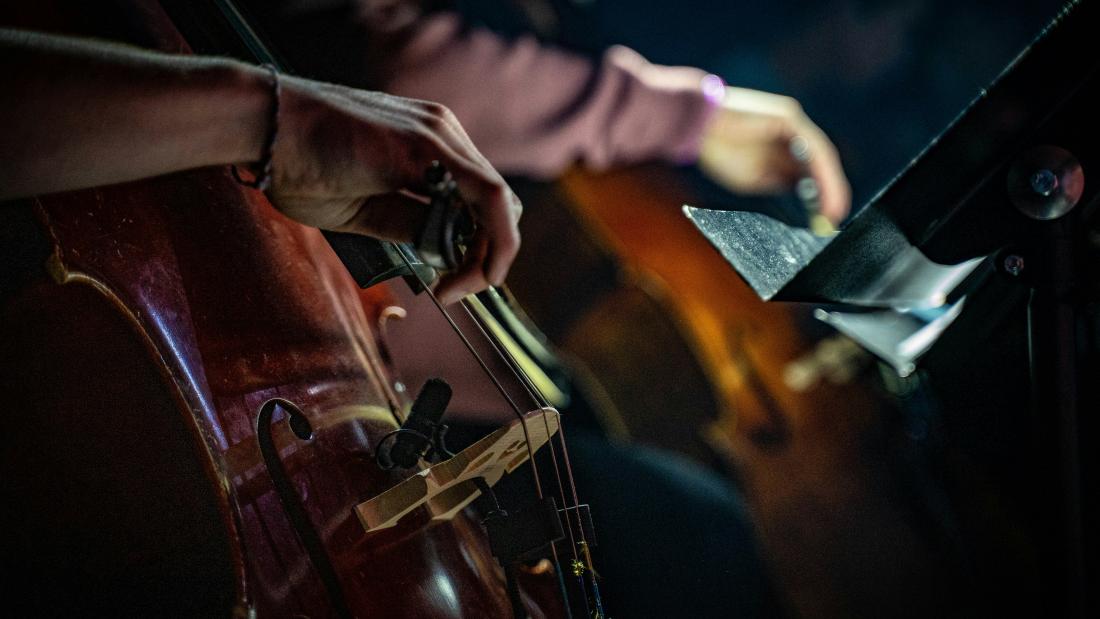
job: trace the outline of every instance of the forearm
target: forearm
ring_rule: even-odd
[[[230,60],[166,55],[100,42],[0,29],[0,200],[132,180],[196,167],[258,160],[265,134],[269,129],[270,86],[265,71]]]
[[[451,108],[477,144],[495,166],[506,172],[551,177],[578,160],[595,169],[653,159],[680,162],[695,160],[703,131],[718,103],[704,93],[705,72],[689,68],[652,65],[623,47],[608,51],[600,62],[535,42],[532,37],[510,42],[486,30],[463,30],[455,14],[437,14],[423,20],[401,48],[390,47],[375,63],[390,63],[389,80],[379,86],[392,93],[437,100]]]
[[[224,59],[169,56],[99,43],[0,30],[0,199],[120,182],[202,166],[259,160],[271,130],[272,88],[267,71]],[[272,205],[288,217],[308,226],[402,241],[416,238],[425,220],[427,205],[405,192],[422,188],[425,170],[437,163],[450,172],[478,225],[461,265],[440,280],[435,292],[446,303],[502,282],[519,248],[518,219],[522,209],[517,198],[471,142],[452,114],[440,105],[285,76],[280,79],[278,138],[270,153],[271,173],[266,194]]]

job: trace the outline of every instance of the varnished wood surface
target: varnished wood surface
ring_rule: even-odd
[[[28,593],[28,607],[39,610],[122,611],[138,600],[162,606],[155,615],[325,617],[338,613],[279,501],[258,449],[254,425],[259,407],[273,396],[293,402],[311,422],[313,437],[298,438],[277,413],[273,432],[279,456],[337,574],[344,604],[356,617],[512,617],[502,575],[480,527],[463,514],[445,522],[433,522],[422,508],[385,531],[366,533],[355,515],[355,507],[415,472],[382,472],[373,461],[373,447],[395,427],[406,403],[380,353],[373,327],[392,299],[382,292],[362,295],[318,231],[286,220],[258,193],[236,184],[223,167],[37,199],[33,207],[52,253],[36,284],[4,307],[4,383],[21,415],[20,432],[41,434],[37,452],[5,447],[5,471],[20,476],[23,491],[59,476],[58,490],[95,482],[86,492],[45,492],[54,501],[19,501],[20,508],[6,511],[28,538],[6,547],[23,554],[5,560],[41,583]],[[55,17],[65,30],[90,34],[103,22],[165,48],[187,49],[153,2],[139,1],[117,22],[100,6],[95,22],[82,22],[80,13],[48,15],[57,5],[22,23],[46,29]],[[107,467],[113,474],[102,479],[95,473]],[[108,516],[117,503],[118,523]],[[41,547],[57,552],[33,556]]]

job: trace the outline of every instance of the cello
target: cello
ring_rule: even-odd
[[[491,493],[487,479],[532,458],[530,439],[560,437],[552,411],[536,409],[477,450],[429,467],[418,458],[409,471],[378,464],[388,438],[408,429],[410,399],[386,363],[377,327],[391,307],[383,284],[362,295],[321,232],[291,222],[221,169],[204,169],[113,186],[41,197],[4,208],[5,228],[30,241],[19,256],[34,265],[20,285],[5,291],[0,324],[0,381],[12,410],[21,411],[8,428],[17,436],[3,451],[4,479],[5,564],[35,585],[8,597],[17,612],[119,612],[157,616],[458,617],[569,616],[567,602],[533,599],[542,582],[589,579],[581,586],[594,586],[574,551],[573,580],[542,568],[515,575],[517,561],[507,561],[463,509],[478,493]],[[117,37],[178,51],[188,46],[158,3],[136,2],[125,13],[44,5],[19,25]],[[416,280],[419,268],[402,254],[404,272]],[[560,524],[583,543],[570,516]]]
[[[910,497],[905,460],[915,459],[901,434],[900,397],[915,381],[878,380],[866,352],[814,319],[811,307],[763,302],[679,211],[682,204],[699,204],[692,185],[675,170],[655,164],[604,172],[572,170],[552,187],[516,184],[528,208],[521,226],[526,244],[509,277],[516,298],[555,345],[587,367],[600,369],[591,392],[601,395],[600,420],[611,436],[683,453],[732,475],[741,484],[756,532],[785,601],[800,615],[829,617],[882,614],[901,604],[917,615],[935,614],[938,602],[925,592],[948,586],[945,553],[938,549],[940,531],[928,532],[926,497]],[[574,292],[569,306],[550,303],[550,291],[564,286]],[[546,269],[545,256],[565,241],[573,248],[567,255],[555,253],[555,269]]]

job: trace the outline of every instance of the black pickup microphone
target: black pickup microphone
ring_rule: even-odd
[[[411,408],[409,415],[399,429],[385,436],[379,444],[376,460],[381,468],[388,470],[396,467],[411,468],[431,450],[446,453],[445,449],[441,444],[446,428],[440,421],[452,396],[452,389],[446,381],[437,378],[427,380],[418,394]]]

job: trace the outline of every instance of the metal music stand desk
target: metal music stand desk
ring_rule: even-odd
[[[1064,604],[1064,616],[1085,616],[1096,609],[1086,598],[1096,573],[1086,574],[1086,544],[1096,532],[1084,530],[1078,399],[1082,387],[1077,368],[1077,318],[1097,285],[1085,276],[1087,265],[1081,260],[1090,236],[1100,238],[1094,216],[1100,204],[1100,124],[1095,120],[1100,111],[1100,2],[1070,2],[1056,20],[929,146],[834,237],[820,238],[757,213],[684,208],[688,217],[763,299],[827,304],[838,311],[820,311],[819,316],[858,339],[904,374],[912,369],[945,325],[921,332],[932,320],[888,342],[880,337],[920,312],[938,309],[940,321],[957,316],[966,293],[980,294],[979,281],[999,269],[1028,289],[1029,362],[1035,415],[1048,429],[1044,455],[1059,492],[1058,518],[1052,523],[1053,609]]]

